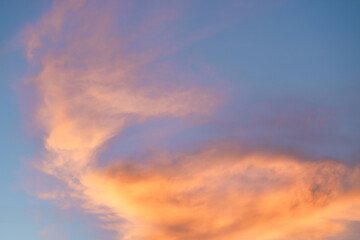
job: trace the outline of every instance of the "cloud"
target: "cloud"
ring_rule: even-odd
[[[33,75],[27,79],[35,86],[38,95],[34,117],[43,130],[44,159],[35,163],[38,169],[64,183],[67,188],[37,195],[43,199],[62,199],[66,195],[71,198],[88,213],[96,214],[102,222],[104,228],[117,232],[119,239],[159,240],[202,239],[230,240],[249,239],[320,239],[337,234],[345,229],[347,220],[359,220],[359,186],[360,170],[330,160],[314,162],[280,154],[271,155],[258,152],[247,154],[237,151],[239,143],[224,144],[206,147],[193,153],[180,152],[168,154],[164,151],[152,157],[130,161],[122,158],[101,167],[98,159],[110,139],[121,134],[127,127],[140,125],[148,120],[170,118],[191,118],[197,115],[207,116],[215,111],[222,99],[219,91],[202,85],[197,79],[183,79],[190,75],[173,69],[170,64],[159,64],[164,57],[193,38],[176,39],[174,44],[169,44],[166,38],[159,38],[159,30],[167,29],[179,16],[176,9],[164,4],[160,14],[147,13],[134,30],[129,22],[122,28],[117,25],[117,11],[122,8],[131,10],[131,2],[67,0],[54,2],[52,10],[35,24],[27,27],[23,34],[28,59],[33,69]],[[166,78],[175,75],[176,80]]]
[[[128,220],[127,224],[115,226],[115,229],[124,229],[124,239],[288,239],[320,239],[335,234],[344,229],[344,220],[358,220],[360,216],[359,207],[356,203],[359,198],[359,186],[353,184],[360,179],[359,168],[351,169],[342,164],[331,161],[314,162],[297,160],[288,156],[256,154],[245,155],[225,149],[213,148],[198,154],[179,156],[177,161],[167,159],[147,161],[133,162],[123,162],[111,165],[103,169],[97,169],[82,177],[81,181],[85,188],[83,193],[91,209],[101,206],[106,207],[119,218]]]
[[[26,43],[29,60],[36,66],[40,66],[40,70],[31,78],[37,88],[40,100],[36,117],[43,126],[46,132],[45,141],[46,149],[55,154],[57,161],[49,161],[48,167],[56,162],[55,170],[70,160],[73,167],[81,168],[88,163],[91,154],[107,140],[120,132],[126,126],[140,122],[151,117],[182,117],[194,112],[201,113],[209,112],[218,102],[214,90],[197,87],[189,87],[184,84],[170,84],[166,85],[148,75],[144,79],[142,75],[147,73],[143,70],[157,57],[149,50],[143,53],[129,52],[127,47],[132,43],[121,41],[121,37],[111,37],[115,34],[109,27],[111,17],[106,14],[109,7],[95,11],[92,7],[102,7],[90,2],[86,6],[84,1],[55,1],[53,10],[36,25],[25,29]],[[33,44],[33,35],[37,38],[37,44]]]

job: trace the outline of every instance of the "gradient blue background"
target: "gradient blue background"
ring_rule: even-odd
[[[171,58],[187,67],[191,67],[191,61],[202,62],[219,78],[224,79],[221,83],[227,91],[229,98],[227,102],[207,124],[184,130],[182,134],[172,137],[171,142],[176,145],[187,145],[205,139],[237,138],[251,146],[285,151],[296,151],[309,156],[326,157],[349,163],[360,162],[360,27],[360,1],[328,0],[298,0],[296,1],[266,1],[266,5],[259,1],[242,14],[215,33],[176,52]],[[50,239],[96,239],[96,234],[81,216],[60,211],[47,202],[39,200],[27,194],[23,189],[20,175],[23,164],[36,155],[37,148],[33,138],[24,131],[24,120],[21,116],[16,86],[26,74],[26,62],[20,42],[19,33],[25,25],[33,22],[49,9],[51,2],[38,0],[27,1],[2,0],[0,7],[0,56],[1,138],[1,165],[0,186],[2,194],[0,198],[0,239],[23,240],[41,239],[40,232],[51,226],[55,226]],[[212,1],[204,0],[195,2],[189,15],[191,19],[184,24],[183,28],[190,31],[214,23],[213,14],[224,9],[220,6],[229,1]],[[129,143],[130,151],[136,152],[136,139]]]

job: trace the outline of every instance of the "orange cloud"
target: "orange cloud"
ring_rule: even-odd
[[[90,213],[97,214],[106,228],[116,231],[120,240],[174,240],[187,239],[228,240],[251,239],[257,240],[306,239],[320,239],[337,234],[346,229],[346,220],[360,220],[359,191],[360,170],[333,161],[313,162],[282,155],[242,154],[227,148],[213,147],[196,154],[183,154],[156,159],[146,159],[137,163],[123,160],[105,167],[98,167],[98,157],[108,140],[120,134],[125,128],[154,118],[175,117],[188,117],[193,114],[210,114],[220,102],[217,91],[199,86],[174,83],[155,78],[147,68],[152,67],[159,68],[154,61],[170,50],[161,41],[155,46],[145,44],[140,53],[131,45],[144,37],[143,32],[150,33],[149,29],[139,28],[139,34],[124,35],[116,32],[116,4],[111,1],[105,4],[82,0],[55,1],[52,10],[36,24],[27,28],[24,33],[28,59],[38,71],[30,78],[36,87],[40,101],[35,116],[44,130],[44,145],[46,153],[42,162],[37,164],[40,170],[65,183],[68,191],[43,193],[38,196],[44,199],[62,198],[65,194],[82,202],[81,207]],[[157,20],[149,19],[146,26],[154,28],[168,19],[173,19],[176,14]],[[165,76],[168,70],[160,67]]]
[[[122,229],[121,234],[125,234],[122,239],[221,239],[320,239],[337,234],[345,228],[345,220],[360,219],[359,206],[358,202],[360,197],[359,186],[353,184],[360,180],[360,169],[350,169],[342,164],[330,161],[314,162],[301,161],[285,156],[268,156],[260,154],[244,155],[228,152],[221,149],[213,149],[197,155],[179,157],[179,162],[167,161],[144,163],[122,162],[103,169],[93,169],[81,178],[84,197],[91,208],[104,207],[121,219],[126,219],[128,224],[115,226],[114,230]]]
[[[110,38],[112,34],[109,26],[112,13],[107,14],[108,6],[94,12],[92,1],[87,5],[82,1],[55,1],[53,10],[36,25],[27,28],[25,32],[29,60],[36,66],[40,66],[40,70],[36,75],[31,77],[37,88],[42,101],[39,105],[39,110],[36,117],[46,130],[45,143],[46,149],[54,155],[55,161],[51,160],[45,164],[48,172],[52,168],[58,170],[70,163],[72,169],[81,169],[88,164],[93,153],[107,140],[120,132],[126,126],[135,124],[152,117],[178,117],[185,116],[191,113],[209,113],[217,104],[218,100],[213,90],[176,84],[166,86],[149,75],[145,81],[142,77],[144,66],[156,56],[150,51],[143,54],[128,52],[125,47],[130,44],[122,41],[121,37]],[[33,45],[33,35],[37,38],[37,44]]]

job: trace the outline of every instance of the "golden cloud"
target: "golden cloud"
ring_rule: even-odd
[[[126,35],[114,32],[117,2],[111,1],[101,5],[95,1],[66,0],[54,2],[53,9],[36,24],[28,27],[24,32],[28,60],[37,71],[29,78],[36,87],[39,100],[34,116],[44,130],[44,159],[38,165],[40,170],[66,183],[68,195],[82,202],[81,207],[87,212],[97,214],[104,228],[116,231],[119,239],[128,240],[243,240],[321,239],[338,234],[346,229],[346,221],[360,220],[359,191],[360,167],[351,167],[332,161],[310,161],[281,154],[273,155],[257,153],[243,154],[229,147],[212,146],[192,154],[180,153],[176,156],[160,157],[133,162],[122,159],[105,167],[100,167],[98,163],[99,154],[110,138],[120,134],[125,128],[154,118],[175,117],[188,117],[192,114],[210,114],[219,104],[219,93],[213,89],[164,81],[153,76],[144,70],[169,49],[160,42],[158,46],[142,47],[140,53],[132,48],[133,42],[142,40],[144,28],[139,28],[139,34]],[[59,198],[66,193],[49,192],[40,194],[39,198],[48,199]],[[160,68],[159,72],[167,73],[167,69]],[[147,19],[144,24],[150,22],[158,22]]]

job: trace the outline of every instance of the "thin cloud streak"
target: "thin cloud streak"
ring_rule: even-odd
[[[320,239],[338,234],[346,229],[346,221],[360,220],[359,191],[360,169],[332,161],[313,162],[290,156],[258,153],[246,154],[237,151],[236,143],[221,146],[209,146],[194,153],[164,154],[134,162],[121,159],[100,168],[98,159],[110,139],[121,134],[124,129],[152,119],[169,118],[191,118],[197,115],[211,115],[223,100],[219,91],[196,84],[191,85],[155,77],[150,69],[169,75],[166,69],[156,63],[158,59],[174,51],[174,47],[158,39],[158,30],[180,17],[173,8],[161,17],[147,19],[128,35],[116,26],[116,11],[122,3],[125,8],[131,3],[111,1],[104,3],[81,0],[54,1],[53,9],[36,24],[27,27],[24,32],[27,57],[35,70],[28,80],[35,86],[39,99],[34,117],[43,130],[44,159],[34,163],[40,171],[54,177],[66,185],[66,191],[39,193],[38,198],[60,200],[66,195],[78,202],[85,212],[96,214],[103,223],[103,228],[115,231],[118,239],[160,240],[201,239],[233,240],[246,239],[264,240],[271,239]],[[180,46],[190,38],[178,39],[175,45]],[[187,74],[176,73],[179,80]]]

